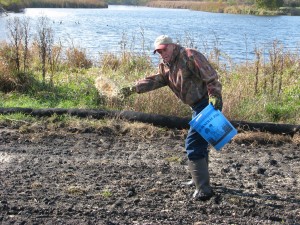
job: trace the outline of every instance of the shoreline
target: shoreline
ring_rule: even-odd
[[[163,8],[182,9],[186,9],[195,11],[199,11],[215,13],[234,14],[246,15],[269,16],[300,16],[300,7],[281,7],[277,10],[258,9],[253,5],[228,5],[227,3],[217,2],[200,2],[192,1],[188,2],[184,1],[150,1],[143,5],[136,5],[139,6],[144,6],[152,8]],[[118,5],[118,4],[100,3],[62,2],[52,2],[47,2],[40,3],[32,2],[25,5],[19,4],[13,4],[6,6],[0,4],[0,15],[4,14],[6,15],[10,12],[17,13],[21,13],[27,8],[108,8],[109,5]],[[129,6],[132,4],[120,4],[121,5]]]
[[[161,3],[154,1],[150,2],[146,5],[147,7],[160,8],[186,9],[195,11],[199,11],[215,13],[234,14],[246,15],[269,16],[300,16],[300,7],[281,7],[280,9],[276,10],[257,9],[255,6],[249,5],[234,5],[230,6],[225,3],[213,2],[192,2],[186,5],[183,1],[173,2],[169,1]]]

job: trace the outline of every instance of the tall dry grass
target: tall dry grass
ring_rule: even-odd
[[[224,12],[224,10],[227,5],[228,4],[221,2],[223,1],[212,2],[214,1],[181,1],[151,1],[147,3],[147,6],[152,7],[172,8],[183,9],[188,9],[201,11],[214,12]]]
[[[107,3],[103,0],[29,0],[25,1],[25,7],[38,8],[106,8],[108,7]]]
[[[183,1],[177,0],[173,1],[163,0],[150,0],[147,4],[147,6],[154,7],[170,8],[187,9],[201,11],[221,13],[238,14],[264,15],[299,15],[300,13],[299,6],[298,8],[294,5],[293,7],[281,7],[280,9],[272,10],[265,9],[256,7],[254,0],[248,0],[250,1],[244,0],[217,0],[213,1],[209,0],[203,0],[196,1],[198,0],[193,0],[189,1],[189,0]],[[286,3],[286,6],[290,4]]]
[[[101,75],[104,79],[116,84],[113,88],[118,89],[131,85],[148,75],[155,74],[157,69],[146,54],[142,53],[137,54],[123,47],[120,54],[103,53],[97,64],[92,65],[90,60],[83,49],[64,49],[59,45],[54,44],[51,53],[51,60],[46,62],[46,81],[52,83],[51,88],[44,85],[39,86],[42,70],[39,55],[39,48],[33,43],[28,47],[26,57],[28,70],[17,71],[14,53],[16,47],[10,43],[1,43],[0,48],[0,91],[5,92],[22,92],[11,101],[16,105],[22,97],[22,93],[28,94],[37,100],[34,104],[40,104],[40,108],[46,105],[53,107],[71,107],[100,108],[124,110],[132,110],[144,112],[179,116],[183,117],[190,116],[190,108],[182,103],[167,87],[143,94],[134,94],[127,99],[105,98],[97,91],[94,80]],[[225,57],[217,42],[211,53],[207,52],[207,57],[217,71],[223,85],[224,113],[230,120],[264,121],[300,123],[300,81],[299,77],[300,71],[300,56],[299,51],[292,52],[288,51],[278,42],[274,41],[272,48],[268,50],[260,48],[255,49],[256,59],[237,65],[233,64],[230,56],[226,56],[226,61],[221,61],[220,57]],[[21,53],[25,50],[21,43],[18,48]],[[30,98],[27,107],[31,107],[32,102]],[[123,43],[123,46],[131,46],[131,43]],[[20,65],[23,65],[23,57],[20,57]],[[193,46],[192,39],[189,39],[189,44]],[[118,90],[110,90],[113,92]]]
[[[300,57],[298,52],[285,51],[283,46],[279,45],[277,41],[274,41],[273,48],[264,53],[264,49],[256,49],[256,60],[238,65],[231,71],[229,76],[221,72],[221,78],[223,85],[224,105],[224,113],[231,119],[235,119],[257,121],[266,121],[300,123],[300,81],[299,77],[300,69]]]
[[[1,0],[0,2],[0,6],[3,6],[4,10],[7,11],[20,12],[24,11],[25,8],[107,8],[108,6],[107,2],[104,0],[12,0],[14,1],[8,0]],[[0,11],[0,16],[1,14],[1,9]]]

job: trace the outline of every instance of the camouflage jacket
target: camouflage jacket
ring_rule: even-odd
[[[184,48],[179,45],[176,45],[171,62],[167,64],[159,64],[159,73],[147,77],[137,82],[135,88],[137,93],[143,93],[157,89],[165,86],[169,86],[176,96],[186,104],[192,106],[201,100],[210,96],[221,96],[221,84],[218,80],[218,76],[216,71],[212,67],[207,60],[204,55],[193,49]]]

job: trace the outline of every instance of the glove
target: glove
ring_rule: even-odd
[[[122,88],[119,90],[118,97],[124,99],[128,97],[134,93],[136,92],[135,89],[135,87],[126,87]]]
[[[209,98],[209,103],[211,103],[216,110],[220,110],[221,112],[223,104],[222,99],[222,97],[212,96],[210,97]]]

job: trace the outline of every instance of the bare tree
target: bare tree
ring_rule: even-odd
[[[18,72],[26,72],[28,68],[28,62],[30,34],[30,27],[29,18],[23,17],[25,18],[15,17],[13,18],[8,19],[7,24],[8,33],[11,44],[10,47],[11,51],[11,55],[10,57],[11,59],[14,63],[14,69]],[[22,67],[23,65],[23,69],[22,71]]]
[[[7,24],[8,33],[12,47],[12,50],[11,57],[13,60],[15,64],[15,68],[18,73],[20,70],[20,54],[23,35],[23,29],[21,25],[20,19],[17,17],[12,18],[8,19]]]
[[[29,61],[29,43],[31,34],[30,31],[30,19],[25,17],[24,18],[21,22],[21,23],[23,30],[23,63],[24,73],[27,72],[29,66],[28,63],[29,65],[28,59]]]
[[[43,81],[45,84],[46,76],[46,65],[49,55],[51,55],[54,43],[54,36],[52,27],[50,25],[50,21],[48,17],[43,16],[38,19],[37,30],[37,42],[39,50],[39,54],[42,64],[42,75]]]
[[[258,94],[258,90],[259,78],[259,74],[261,62],[261,52],[256,46],[255,51],[256,58],[255,65],[255,70],[256,68],[255,77],[255,81],[254,85],[255,95]]]
[[[57,69],[59,61],[61,56],[62,49],[62,45],[60,42],[59,45],[53,46],[50,50],[48,55],[48,59],[50,71],[50,77],[49,82],[52,87],[53,85],[53,79],[55,72]]]

